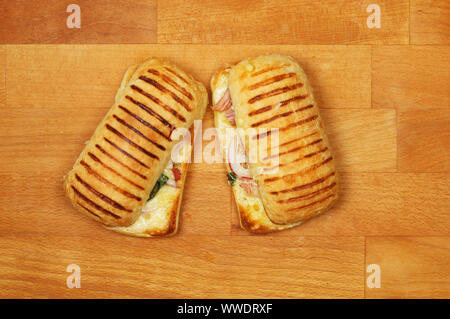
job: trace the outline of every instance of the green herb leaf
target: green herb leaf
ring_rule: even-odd
[[[234,185],[237,178],[237,176],[232,172],[230,172],[227,174],[228,180],[231,186],[235,186]]]
[[[162,186],[164,186],[167,182],[169,178],[166,175],[162,174],[161,175],[156,183],[153,188],[149,196],[148,200],[149,200],[153,199]]]

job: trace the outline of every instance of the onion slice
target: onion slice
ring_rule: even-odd
[[[166,182],[166,185],[176,188],[180,188],[179,184],[178,186],[177,184],[174,180],[170,179]]]
[[[228,150],[228,161],[230,169],[237,177],[245,179],[251,180],[252,178],[249,168],[245,168],[240,164],[243,162],[245,163],[248,162],[241,140],[236,134],[231,141]],[[241,161],[238,159],[242,159],[244,161]]]
[[[226,110],[230,108],[232,105],[230,93],[229,89],[227,89],[224,94],[216,104],[212,106],[212,110],[221,112]]]
[[[232,126],[236,126],[235,115],[235,113],[233,107],[232,107],[225,111],[225,115],[227,119]]]

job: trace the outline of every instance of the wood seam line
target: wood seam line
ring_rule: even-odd
[[[159,6],[160,0],[157,0],[156,3],[156,27],[155,25],[156,31],[156,44],[161,44],[159,38]]]
[[[366,276],[367,258],[367,236],[365,236],[364,239],[364,255],[363,278],[363,283],[364,299],[366,299]]]
[[[5,110],[7,110],[8,93],[7,90],[7,71],[8,59],[7,61],[8,53],[8,46],[6,45],[2,45],[2,46],[4,49],[4,77],[3,75],[4,81],[4,87],[5,101],[4,102]]]
[[[235,201],[233,191],[232,189],[230,196],[230,203],[231,201],[230,208],[230,223],[229,234],[230,236],[234,236],[233,233],[233,206],[231,205],[237,205],[233,202]],[[240,221],[239,212],[236,207],[236,212],[238,215],[239,229],[242,230],[240,227]]]
[[[399,113],[398,109],[395,109],[395,117],[396,132],[395,130],[396,136],[395,138],[396,142],[396,157],[395,155],[396,161],[396,173],[399,173],[399,117],[398,113]]]
[[[408,23],[408,44],[411,45],[411,0],[409,0],[409,6]]]
[[[374,108],[373,103],[373,55],[374,47],[375,46],[371,45],[370,56],[370,102],[371,108]]]

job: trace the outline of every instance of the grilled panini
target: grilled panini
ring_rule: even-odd
[[[215,115],[215,123],[224,152],[229,178],[233,184],[233,190],[243,228],[253,232],[265,232],[281,230],[292,227],[331,208],[338,198],[338,178],[333,157],[320,115],[305,73],[297,63],[290,57],[278,55],[265,55],[251,58],[217,72],[211,80]],[[250,140],[260,144],[265,141],[268,146],[266,157],[258,156],[255,161],[247,163],[249,173],[236,174],[227,156],[228,145],[224,145],[224,135],[223,131],[227,126],[242,129],[254,129],[255,133],[246,136],[245,153],[250,154]],[[272,134],[277,134],[277,144],[268,142]]]
[[[95,131],[92,137],[78,158],[73,168],[65,177],[64,188],[73,205],[82,213],[117,231],[143,236],[167,234],[176,231],[179,207],[187,166],[181,163],[178,168],[178,184],[174,185],[175,192],[168,191],[165,184],[152,200],[148,201],[150,194],[170,165],[171,150],[178,141],[172,139],[172,132],[178,128],[188,129],[196,119],[201,119],[206,109],[208,97],[203,85],[171,63],[153,57],[140,64],[129,68],[125,74],[114,104]],[[161,218],[152,218],[152,213],[145,216],[146,207],[153,205],[165,195],[165,203],[160,202],[165,208],[158,211]],[[143,225],[142,220],[148,220],[143,227],[126,228],[136,223]]]

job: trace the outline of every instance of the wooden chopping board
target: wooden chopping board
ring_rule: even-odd
[[[139,26],[150,33],[150,41],[143,41],[139,32],[126,31],[134,42],[159,42],[155,44],[123,44],[130,39],[122,35],[116,44],[85,44],[90,43],[114,43],[114,37],[107,34],[108,27],[90,27],[84,36],[70,37],[64,33],[49,42],[46,34],[58,26],[51,21],[48,28],[20,38],[20,27],[8,25],[15,36],[0,35],[0,93],[0,297],[67,297],[232,298],[305,298],[450,297],[450,89],[448,37],[437,36],[422,26],[420,13],[428,8],[420,1],[414,1],[413,15],[402,5],[391,7],[382,1],[391,14],[389,23],[402,26],[394,33],[345,33],[335,24],[335,38],[329,35],[333,27],[321,28],[314,36],[306,37],[298,30],[290,40],[283,28],[271,32],[277,35],[272,42],[261,35],[254,22],[246,35],[212,30],[213,22],[198,16],[204,30],[211,25],[210,38],[189,23],[183,33],[170,23],[184,18],[166,2],[145,9],[158,13],[157,24]],[[108,231],[75,211],[63,194],[62,179],[111,105],[126,67],[150,56],[167,57],[207,85],[214,71],[223,65],[266,52],[273,52],[292,55],[307,72],[336,154],[337,165],[342,177],[342,198],[333,210],[296,228],[271,235],[252,235],[241,230],[222,164],[191,164],[181,210],[180,232],[174,237],[159,239],[132,238]],[[308,26],[307,22],[295,22],[289,13],[295,1],[286,1],[284,14],[273,14],[274,23],[284,21],[288,28]],[[81,270],[81,288],[67,289],[67,266],[77,264]],[[381,288],[370,288],[366,284],[368,265],[380,265]],[[444,4],[433,20],[442,31],[440,16],[450,13]],[[212,111],[208,110],[203,121],[203,129],[213,126]],[[219,6],[217,14],[231,15],[233,9]],[[340,8],[331,6],[327,14],[337,18]],[[245,28],[245,21],[236,19],[240,28]],[[119,14],[121,8],[113,7],[112,15]],[[307,16],[311,22],[320,10]],[[254,34],[255,44],[248,40],[249,35]],[[355,4],[345,9],[352,12]]]

